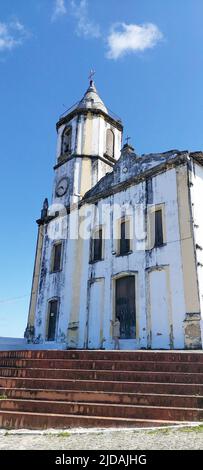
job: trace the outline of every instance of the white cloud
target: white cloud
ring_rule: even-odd
[[[107,40],[108,45],[107,58],[112,59],[117,59],[126,54],[132,52],[144,51],[145,49],[152,48],[164,37],[161,32],[156,25],[151,23],[147,23],[142,25],[120,23],[113,26]]]
[[[55,0],[54,9],[52,16],[52,21],[54,21],[60,16],[66,15],[67,11],[65,3],[65,0]]]
[[[100,27],[100,26],[89,19],[88,6],[88,0],[80,0],[78,1],[74,0],[70,0],[71,12],[71,13],[75,18],[77,22],[76,31],[79,36],[97,38],[101,36]]]
[[[6,23],[4,23],[0,22],[0,52],[8,50],[12,50],[15,47],[22,45],[27,35],[27,33],[24,26],[18,19],[14,19],[13,21]]]
[[[107,49],[106,57],[110,59],[117,59],[130,52],[134,52],[143,51],[148,48],[152,48],[162,39],[163,35],[157,26],[152,23],[148,23],[140,25],[134,24],[119,23],[112,25],[112,26],[107,38],[108,51]],[[91,20],[89,14],[89,0],[55,0],[55,8],[53,13],[52,20],[55,21],[59,16],[66,15],[72,16],[75,20],[76,24],[76,31],[77,35],[87,38],[101,38],[104,42],[106,37],[102,34],[100,25]]]

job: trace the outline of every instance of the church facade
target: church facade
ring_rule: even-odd
[[[128,142],[122,147],[123,126],[121,120],[109,111],[99,96],[92,79],[89,88],[80,102],[64,114],[57,123],[57,152],[51,205],[45,200],[38,223],[38,236],[28,321],[25,336],[28,343],[38,344],[42,347],[60,349],[71,348],[100,349],[112,349],[114,345],[111,320],[120,317],[120,349],[201,349],[203,342],[203,220],[201,207],[203,196],[203,153],[174,150],[159,154],[137,155]]]

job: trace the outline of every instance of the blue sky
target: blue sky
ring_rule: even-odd
[[[2,204],[0,285],[0,336],[22,336],[26,324],[37,232],[35,221],[39,215],[43,198],[51,195],[56,143],[55,123],[62,112],[82,97],[88,85],[89,70],[93,67],[96,71],[95,81],[100,94],[106,105],[122,118],[125,128],[125,135],[130,134],[132,144],[138,153],[165,151],[172,148],[198,150],[203,149],[203,48],[203,0],[92,0],[0,0],[0,137],[1,179],[0,192]]]

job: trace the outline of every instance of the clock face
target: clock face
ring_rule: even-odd
[[[56,196],[61,197],[66,193],[69,185],[69,179],[67,177],[63,177],[63,178],[59,180],[56,186]]]

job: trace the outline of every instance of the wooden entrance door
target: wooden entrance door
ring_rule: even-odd
[[[49,302],[49,312],[48,327],[48,331],[47,340],[49,341],[53,341],[55,340],[56,332],[56,326],[58,310],[58,301],[56,300],[52,300],[54,301]]]
[[[116,314],[120,319],[120,328],[121,334],[120,339],[132,339],[136,337],[136,323],[135,300],[135,275],[131,275],[120,278],[116,280]]]

